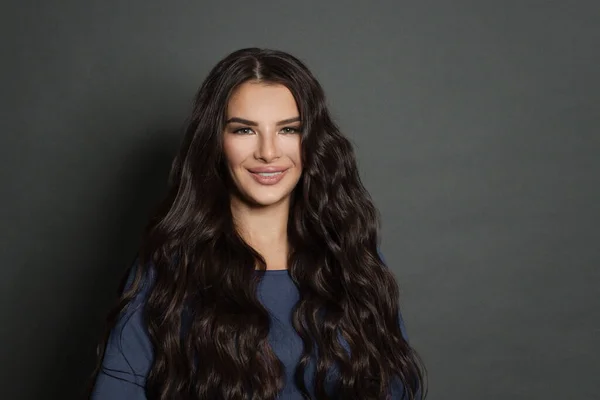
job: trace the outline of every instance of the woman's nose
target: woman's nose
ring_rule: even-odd
[[[264,160],[266,162],[270,162],[279,157],[279,149],[277,143],[277,139],[276,134],[272,133],[268,133],[260,136],[258,145],[257,154],[256,153],[257,158]]]

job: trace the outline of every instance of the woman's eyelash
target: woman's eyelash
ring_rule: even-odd
[[[293,133],[297,133],[301,132],[301,128],[299,127],[285,127],[281,129],[282,132],[288,134]],[[242,127],[244,128],[239,128],[234,130],[233,132],[239,134],[250,134],[252,131],[252,129],[247,127]]]
[[[246,131],[251,131],[251,128],[243,127],[245,128],[240,128],[233,131],[234,133],[245,134],[249,134],[249,132],[243,132]]]
[[[301,132],[301,128],[299,127],[285,127],[281,129],[286,132],[283,133],[297,133]]]

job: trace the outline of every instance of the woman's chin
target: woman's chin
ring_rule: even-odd
[[[264,207],[269,207],[289,203],[290,193],[248,193],[243,201],[250,206],[263,208]]]

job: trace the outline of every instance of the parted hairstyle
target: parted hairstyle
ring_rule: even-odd
[[[154,360],[146,379],[145,390],[148,399],[274,400],[284,387],[284,367],[268,343],[269,317],[267,309],[258,301],[256,291],[266,265],[264,258],[245,241],[235,228],[230,207],[230,197],[233,189],[223,150],[223,136],[228,100],[239,84],[249,81],[285,85],[294,96],[301,118],[301,145],[303,172],[292,194],[288,224],[289,254],[288,263],[289,273],[301,296],[293,311],[292,323],[303,343],[303,352],[294,374],[295,383],[306,399],[312,398],[303,378],[309,360],[317,354],[314,393],[317,399],[386,399],[392,381],[397,378],[403,383],[405,399],[424,398],[426,393],[426,370],[417,353],[401,335],[399,309],[399,287],[393,274],[385,265],[378,251],[379,214],[360,179],[352,145],[341,133],[328,112],[323,89],[311,72],[299,59],[282,51],[248,48],[232,52],[212,69],[197,93],[180,148],[172,164],[167,194],[144,230],[133,280],[109,316],[106,335],[98,347],[98,362],[94,376],[102,370],[102,359],[110,330],[138,293],[149,272],[154,277],[144,305],[143,319],[153,346]],[[332,391],[326,390],[325,377],[335,363],[339,371]],[[346,340],[349,352],[338,341],[340,335]]]

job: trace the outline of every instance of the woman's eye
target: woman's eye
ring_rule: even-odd
[[[235,130],[234,129],[234,133],[241,134],[251,134],[252,132],[251,128],[240,128]]]
[[[288,134],[295,133],[299,132],[299,129],[297,128],[290,127],[286,127],[282,129],[282,133]]]

